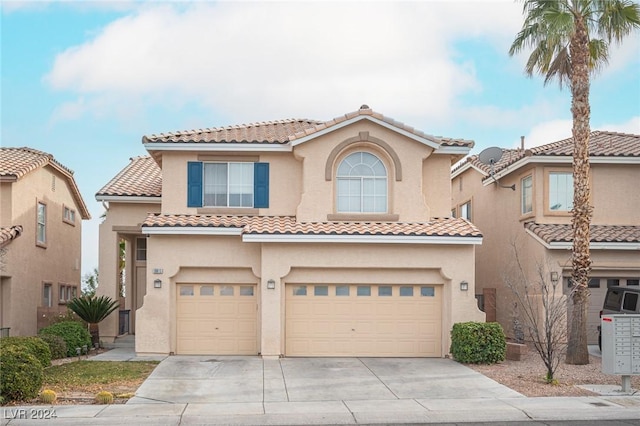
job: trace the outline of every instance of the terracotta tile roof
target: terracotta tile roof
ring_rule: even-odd
[[[231,216],[209,215],[183,215],[149,214],[142,226],[147,227],[201,227],[224,228],[242,228],[242,234],[283,235],[382,235],[415,236],[478,237],[483,236],[477,227],[465,219],[457,218],[436,218],[424,223],[372,222],[298,222],[294,216]]]
[[[122,170],[96,194],[96,197],[103,196],[128,196],[151,197],[160,197],[162,189],[162,176],[160,167],[157,164],[150,156],[141,156],[139,157],[130,158],[130,163]]]
[[[66,177],[69,183],[71,192],[75,199],[82,219],[90,219],[91,217],[73,176],[74,172],[54,159],[53,155],[41,151],[26,147],[8,147],[6,148],[0,148],[0,180],[11,181],[17,181],[29,173],[46,166],[50,166]]]
[[[30,172],[38,169],[48,164],[54,165],[59,169],[65,172],[69,175],[74,175],[72,171],[55,160],[54,157],[50,154],[27,147],[22,147],[18,148],[0,148],[0,177],[12,177],[18,180]]]
[[[405,131],[420,137],[425,138],[444,146],[461,146],[470,148],[474,146],[474,142],[469,140],[446,138],[429,135],[421,131],[370,109],[367,105],[363,105],[359,110],[336,117],[331,120],[317,124],[317,125],[299,132],[291,136],[290,140],[300,139],[336,125],[345,121],[350,120],[359,116],[370,116]]]
[[[272,144],[284,144],[313,134],[359,116],[370,116],[385,122],[393,126],[423,138],[429,139],[443,146],[473,147],[474,142],[470,140],[446,138],[428,135],[412,127],[373,111],[364,104],[358,111],[352,112],[327,121],[304,119],[291,119],[245,124],[215,128],[210,128],[148,135],[143,137],[143,143],[249,143]]]
[[[636,243],[640,242],[640,226],[626,225],[591,225],[590,230],[590,242],[617,243]],[[573,238],[572,233],[572,228],[570,224],[540,224],[533,222],[526,222],[524,227],[533,233],[547,243],[558,242],[572,242]]]
[[[21,235],[23,231],[23,227],[19,225],[15,225],[17,226],[3,227],[0,228],[0,247],[1,247],[7,244],[11,241],[17,238]]]
[[[621,133],[602,131],[593,131],[590,136],[589,147],[590,157],[640,157],[640,135]],[[494,172],[498,172],[506,168],[521,159],[527,156],[536,156],[540,157],[549,156],[573,156],[573,137],[525,150],[519,149],[502,149],[503,153],[502,157],[494,166]],[[469,163],[488,174],[490,171],[490,166],[480,162],[477,155],[472,155],[454,168],[454,171]]]
[[[209,128],[177,132],[156,134],[143,137],[143,143],[244,143],[284,144],[290,140],[290,136],[320,124],[321,121],[305,119],[287,119],[283,120],[245,124],[214,128]]]

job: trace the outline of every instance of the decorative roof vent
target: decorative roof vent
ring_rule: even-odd
[[[368,105],[364,104],[362,106],[361,104],[360,110],[370,109],[370,107]]]

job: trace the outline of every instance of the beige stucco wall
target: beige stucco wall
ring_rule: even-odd
[[[442,353],[449,353],[449,332],[453,323],[473,320],[484,321],[484,314],[478,310],[474,296],[474,245],[409,244],[245,243],[240,236],[202,235],[165,235],[151,234],[147,241],[146,295],[142,306],[136,313],[136,353],[170,353],[176,351],[176,288],[180,283],[258,283],[258,345],[263,356],[278,356],[284,353],[284,286],[289,280],[315,276],[334,284],[348,276],[363,282],[375,283],[385,279],[400,283],[408,281],[441,285],[443,290]],[[388,176],[388,213],[383,221],[424,222],[433,217],[449,216],[451,192],[449,179],[450,155],[434,154],[432,148],[377,124],[364,120],[307,141],[292,148],[292,152],[220,153],[204,152],[163,152],[162,157],[163,180],[162,205],[153,206],[166,214],[230,214],[295,215],[300,222],[323,222],[341,219],[335,217],[335,173],[337,166],[346,155],[361,149],[375,153],[386,165]],[[187,161],[260,161],[270,163],[269,209],[187,208]],[[107,218],[100,228],[101,251],[100,256],[101,291],[113,296],[117,290],[117,233],[114,229],[140,224],[150,206],[111,203]],[[101,327],[101,336],[115,336],[117,318],[113,315]],[[278,285],[275,290],[266,290],[268,279],[274,279]],[[469,282],[469,292],[459,291],[460,280]],[[153,288],[155,279],[162,279],[162,288]],[[109,283],[103,287],[103,279]]]
[[[177,153],[163,154],[162,169],[163,176],[162,201],[162,213],[171,214],[195,214],[202,213],[204,209],[187,207],[186,193],[187,183],[187,161],[253,161],[268,162],[270,166],[270,190],[269,208],[259,209],[259,215],[294,215],[300,199],[302,184],[301,174],[302,163],[294,158],[290,152],[262,153],[258,154],[230,152],[215,154],[208,152],[197,152]],[[242,214],[243,208],[231,210],[226,208],[224,213]]]
[[[549,250],[525,232],[524,223],[531,220],[540,223],[571,223],[571,213],[550,214],[545,211],[546,184],[544,171],[555,170],[565,170],[571,173],[571,165],[547,165],[539,163],[515,171],[500,180],[500,184],[507,186],[516,184],[516,190],[500,188],[495,185],[483,186],[481,182],[483,175],[474,169],[469,169],[452,179],[452,206],[455,207],[472,199],[472,221],[483,231],[483,244],[476,250],[476,288],[479,295],[483,288],[496,288],[497,321],[502,324],[508,336],[513,336],[513,314],[514,299],[512,291],[504,286],[503,275],[514,269],[513,242],[517,247],[524,269],[530,277],[535,276],[538,263],[548,265],[562,277],[569,277],[571,273],[571,250]],[[637,184],[640,180],[640,168],[636,165],[617,165],[591,164],[592,203],[594,210],[592,223],[611,225],[636,225],[640,223],[640,199],[629,195],[637,191]],[[637,251],[619,250],[591,250],[593,266],[591,276],[628,277],[640,277],[640,256]],[[521,193],[520,180],[531,173],[533,177],[533,213],[523,216],[520,212]],[[602,305],[605,289],[592,289],[590,311],[597,313]],[[597,342],[597,330],[593,326],[588,330],[591,343]]]
[[[599,164],[591,164],[592,178],[592,203],[594,207],[592,224],[609,224],[640,225],[640,199],[638,186],[640,182],[640,165],[622,164],[615,165]]]
[[[326,283],[347,282],[351,279],[363,283],[425,283],[443,286],[442,354],[448,353],[450,344],[449,331],[454,322],[483,321],[485,317],[477,308],[474,296],[473,246],[386,244],[326,244],[243,243],[240,236],[151,235],[148,254],[147,293],[143,307],[138,311],[137,320],[136,353],[168,353],[176,351],[175,311],[176,285],[180,283],[258,283],[259,347],[263,356],[278,356],[284,353],[285,322],[284,285],[288,282],[297,282],[302,275],[307,279]],[[459,284],[463,280],[470,283],[469,292],[460,291]],[[268,279],[274,279],[277,283],[275,291],[266,289]],[[162,288],[153,288],[153,280],[160,278],[163,282]],[[164,274],[153,274],[152,269],[161,268]]]
[[[7,245],[7,249],[5,269],[2,273],[2,297],[0,317],[2,321],[2,327],[11,327],[10,335],[36,335],[38,327],[38,309],[41,308],[40,317],[40,325],[48,325],[48,317],[66,312],[66,306],[59,303],[59,291],[60,285],[76,286],[79,295],[81,280],[81,243],[82,219],[79,207],[73,197],[66,177],[49,166],[45,166],[30,173],[13,183],[3,183],[1,191],[0,226],[23,225],[23,234]],[[38,202],[46,203],[46,247],[36,246],[36,219]],[[44,282],[52,284],[52,309],[42,310]],[[64,205],[75,211],[75,226],[63,222],[63,211]]]
[[[354,151],[365,150],[377,155],[384,163],[387,170],[388,182],[388,213],[397,215],[400,222],[422,222],[431,217],[447,216],[449,211],[448,203],[449,195],[448,173],[450,166],[450,156],[432,155],[433,149],[381,126],[364,121],[334,131],[294,147],[294,155],[303,161],[303,185],[302,199],[295,213],[299,221],[327,221],[327,215],[336,213],[335,192],[335,172],[342,159]],[[337,154],[329,165],[331,172],[331,180],[326,180],[327,161],[333,152]],[[399,168],[395,166],[394,156],[400,164]],[[382,140],[387,146],[375,143]],[[401,181],[396,177],[401,175]]]
[[[143,236],[140,232],[140,226],[148,214],[154,212],[159,212],[161,204],[153,203],[118,203],[110,202],[104,220],[99,227],[99,239],[100,243],[99,258],[99,270],[100,284],[97,290],[97,295],[106,295],[115,300],[119,300],[119,280],[118,276],[119,264],[119,239],[123,238],[130,241],[137,236]],[[111,342],[118,334],[118,312],[116,311],[100,324],[100,338],[105,342]],[[131,266],[134,262],[128,262],[126,278],[130,284],[133,277]],[[127,259],[133,260],[132,253]],[[131,309],[130,305],[121,308]],[[132,246],[127,243],[128,248]]]

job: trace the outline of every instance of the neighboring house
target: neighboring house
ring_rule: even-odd
[[[534,278],[537,264],[550,264],[549,278],[561,279],[565,294],[570,291],[572,233],[571,226],[571,212],[573,200],[572,156],[574,139],[570,138],[530,149],[503,149],[503,156],[494,167],[496,185],[489,166],[481,163],[475,154],[454,169],[452,174],[453,214],[467,218],[484,231],[483,245],[477,249],[476,264],[476,291],[487,315],[487,321],[498,319],[509,335],[513,336],[514,304],[512,291],[504,286],[503,277],[514,265],[513,242],[518,247],[520,259],[524,261],[523,268],[530,278]],[[590,344],[597,343],[599,315],[607,287],[615,285],[639,286],[640,273],[640,135],[593,131],[590,138],[590,161],[591,203],[594,208],[590,235],[592,267],[589,284],[590,300],[588,315],[588,338]],[[505,188],[514,185],[515,190]]]
[[[135,158],[95,196],[108,208],[100,232],[100,294],[117,295],[119,241],[126,240],[125,271],[126,309],[130,309],[137,353],[216,354],[260,354],[266,357],[291,356],[411,356],[442,357],[449,353],[451,327],[456,322],[485,320],[474,299],[474,252],[483,239],[479,230],[467,220],[449,218],[451,193],[449,168],[468,153],[474,142],[432,137],[365,107],[327,122],[295,119],[147,136],[142,141],[150,156]],[[101,325],[101,337],[114,339],[123,329],[114,314]]]
[[[91,218],[73,177],[73,172],[55,160],[52,155],[29,148],[0,148],[0,247],[2,251],[0,262],[0,323],[2,328],[10,328],[10,335],[35,335],[39,329],[49,324],[50,319],[67,312],[66,303],[80,293],[81,277],[81,240],[82,220]]]

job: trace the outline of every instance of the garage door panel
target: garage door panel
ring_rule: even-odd
[[[429,296],[421,296],[421,286],[413,285],[391,286],[391,293],[387,285],[381,290],[375,285],[340,285],[340,293],[349,296],[336,296],[336,285],[328,285],[327,295],[315,296],[313,286],[308,286],[307,295],[297,296],[293,289],[301,286],[286,285],[286,295],[285,354],[291,356],[441,356],[441,300],[439,288],[432,286],[426,292]],[[382,297],[378,294],[392,294]],[[404,288],[401,296],[400,287]]]
[[[239,285],[204,284],[179,285],[177,290],[176,313],[176,338],[177,346],[176,350],[178,354],[190,354],[253,355],[257,353],[257,330],[256,297],[252,295],[244,296],[240,294],[256,294],[254,289],[243,289],[242,293]],[[241,287],[251,287],[245,285]]]

